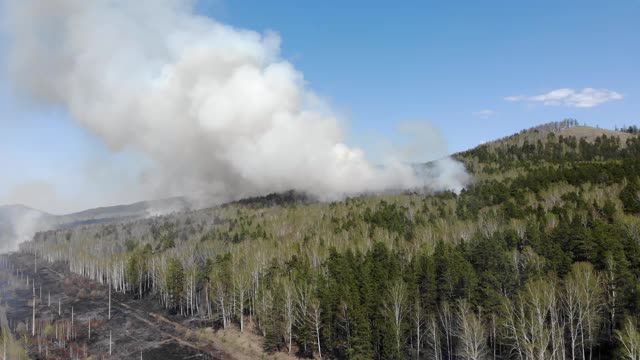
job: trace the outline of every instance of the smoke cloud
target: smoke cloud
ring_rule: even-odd
[[[20,206],[6,206],[0,208],[0,254],[11,251],[17,250],[20,243],[30,240],[36,232],[41,229],[44,214],[36,210]]]
[[[309,89],[302,74],[280,55],[280,36],[271,32],[261,33],[232,27],[194,13],[192,0],[5,0],[5,30],[8,39],[10,75],[20,90],[41,102],[66,108],[71,117],[102,139],[113,150],[132,149],[144,153],[152,164],[145,177],[151,189],[164,196],[208,194],[230,199],[293,189],[327,199],[350,194],[431,186],[437,189],[461,189],[466,179],[464,168],[450,159],[442,161],[428,172],[429,180],[401,159],[391,160],[380,166],[370,163],[362,150],[345,144],[345,135],[339,118],[325,101]]]

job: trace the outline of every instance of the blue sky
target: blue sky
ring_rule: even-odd
[[[371,139],[394,134],[401,121],[430,121],[445,135],[451,153],[542,123],[571,117],[588,124],[609,127],[640,123],[640,0],[585,1],[407,1],[403,2],[373,1],[298,1],[202,0],[197,7],[201,14],[238,27],[261,31],[274,30],[282,37],[282,54],[304,74],[309,87],[329,100],[348,120],[348,142],[375,153]],[[0,202],[12,200],[11,194],[19,184],[45,182],[53,185],[58,200],[81,189],[88,193],[99,187],[109,187],[109,181],[102,178],[95,162],[126,177],[135,178],[138,158],[130,153],[111,154],[99,139],[76,125],[62,109],[36,108],[16,97],[3,71],[0,75],[0,169],[12,169],[0,177]],[[95,175],[93,185],[73,174],[88,172]],[[595,88],[602,101],[593,101],[592,95],[581,93],[586,88]],[[4,44],[0,38],[0,65],[6,70]],[[556,89],[569,89],[554,97],[547,94]],[[504,98],[518,96],[518,101],[508,101]]]
[[[257,30],[274,29],[283,37],[283,52],[304,74],[311,87],[349,114],[354,139],[371,128],[386,134],[392,132],[398,121],[419,119],[432,121],[446,136],[451,151],[458,151],[539,123],[572,117],[584,122],[605,127],[640,122],[640,1],[408,1],[399,6],[382,1],[335,1],[305,2],[293,1],[259,2],[239,0],[222,4],[205,1],[207,11],[232,24]],[[568,107],[505,101],[504,97],[518,95],[540,95],[559,88],[583,89],[588,87],[609,89],[623,94],[623,99],[588,108]],[[492,116],[480,116],[481,110],[492,110]]]

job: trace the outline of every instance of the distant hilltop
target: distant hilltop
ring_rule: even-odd
[[[19,243],[30,240],[36,232],[46,230],[75,226],[99,223],[117,222],[145,218],[151,216],[161,215],[189,210],[192,208],[190,202],[180,196],[166,199],[138,202],[130,204],[96,208],[63,215],[55,215],[20,204],[0,206],[0,253],[8,251],[16,250]]]

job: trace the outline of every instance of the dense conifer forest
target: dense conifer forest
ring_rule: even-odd
[[[458,194],[447,192],[433,194],[411,193],[362,196],[329,203],[317,202],[295,193],[246,200],[214,208],[123,223],[95,224],[40,233],[20,251],[34,253],[50,262],[66,262],[72,271],[145,301],[161,302],[168,312],[185,317],[213,319],[219,328],[237,327],[241,331],[261,334],[265,351],[290,353],[303,358],[352,359],[640,359],[640,143],[635,126],[626,128],[616,136],[590,128],[596,134],[589,138],[570,135],[579,126],[574,119],[533,128],[455,155],[474,177],[474,183]]]

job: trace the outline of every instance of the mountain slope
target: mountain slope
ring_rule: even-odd
[[[566,136],[572,136],[580,139],[584,138],[586,141],[593,142],[599,137],[605,136],[610,137],[616,137],[620,138],[621,144],[625,144],[627,140],[637,135],[635,135],[625,132],[613,130],[598,128],[587,126],[576,126],[564,129],[558,132],[558,135]]]
[[[97,223],[109,223],[142,219],[147,217],[167,214],[184,211],[191,209],[191,205],[186,199],[179,197],[173,198],[139,202],[131,204],[97,208],[64,215],[54,215],[22,205],[10,205],[0,206],[0,253],[10,250],[15,250],[19,243],[30,240],[36,232]]]
[[[638,136],[627,132],[583,125],[579,125],[577,121],[572,119],[557,122],[553,122],[533,127],[508,136],[484,143],[473,149],[467,150],[470,151],[486,146],[503,148],[514,145],[521,146],[526,142],[530,144],[535,144],[539,141],[544,142],[548,142],[550,136],[555,139],[561,136],[566,137],[574,137],[578,143],[583,139],[591,144],[599,137],[619,138],[621,146],[626,146],[626,141]]]
[[[477,180],[461,192],[375,194],[328,203],[280,202],[265,199],[120,223],[98,223],[38,233],[22,250],[67,263],[72,271],[103,283],[108,273],[117,288],[145,301],[159,301],[168,313],[175,312],[198,333],[202,318],[225,332],[236,325],[249,332],[247,317],[263,337],[263,348],[269,352],[289,351],[307,359],[316,356],[337,359],[408,358],[414,354],[452,358],[473,341],[496,353],[496,359],[509,360],[528,351],[546,358],[575,356],[610,358],[625,350],[616,334],[640,332],[633,319],[640,315],[640,139],[630,136],[622,147],[621,138],[602,135],[591,140],[555,134],[567,127],[550,124],[457,154]],[[519,340],[533,336],[551,340],[524,347]],[[464,336],[465,327],[472,327],[474,338]],[[435,341],[430,342],[414,340],[420,335]]]
[[[181,197],[176,197],[172,198],[138,202],[130,204],[96,208],[65,215],[58,216],[54,219],[58,226],[71,226],[83,224],[119,221],[135,219],[151,216],[183,211],[190,209],[191,205],[187,200]]]
[[[53,216],[53,215],[19,204],[12,205],[0,205],[0,224],[2,224],[29,214],[36,214],[42,216]]]
[[[459,160],[472,172],[477,179],[491,179],[502,181],[508,178],[512,178],[535,169],[552,165],[559,166],[576,162],[591,161],[608,161],[623,158],[632,158],[637,155],[640,150],[640,141],[637,135],[633,135],[628,133],[577,125],[574,119],[556,123],[551,123],[524,130],[516,134],[483,144],[469,150],[453,155]]]

